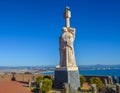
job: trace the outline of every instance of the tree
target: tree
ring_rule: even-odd
[[[43,77],[42,76],[38,76],[36,79],[36,88],[39,89],[39,85],[41,81],[42,83]]]
[[[80,76],[80,84],[82,87],[83,83],[87,82],[86,81],[86,78],[84,76]]]
[[[53,84],[51,79],[46,78],[42,81],[42,85],[41,89],[42,93],[46,93],[50,91],[52,88],[52,84]]]
[[[43,78],[43,79],[47,79],[45,78],[52,80],[53,86],[51,87],[54,87],[54,82],[53,78],[49,75],[45,75]]]
[[[103,83],[100,78],[96,77],[92,77],[90,80],[90,84],[96,84],[96,87],[99,88],[103,87]]]
[[[43,77],[42,76],[38,76],[36,79],[36,82],[40,83],[43,79]]]

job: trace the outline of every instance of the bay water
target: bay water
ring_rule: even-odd
[[[104,70],[79,70],[80,75],[84,75],[93,76],[116,76],[117,78],[117,83],[120,76],[120,69],[106,69]],[[49,71],[47,72],[42,72],[42,74],[54,74],[54,71]]]

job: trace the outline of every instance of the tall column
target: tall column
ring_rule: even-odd
[[[64,14],[64,17],[66,21],[66,25],[64,26],[69,27],[70,27],[70,23],[71,13],[69,7],[66,7]]]

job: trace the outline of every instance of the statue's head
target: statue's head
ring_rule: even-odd
[[[71,12],[69,7],[67,6],[64,12],[64,18],[66,19],[67,18],[71,18]]]

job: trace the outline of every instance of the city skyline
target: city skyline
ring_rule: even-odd
[[[103,64],[107,65],[108,64],[120,64],[120,11],[119,13],[120,7],[120,1],[118,0],[78,0],[73,0],[75,1],[69,0],[43,0],[45,1],[39,0],[17,0],[19,1],[11,0],[3,0],[5,1],[0,1],[0,66],[27,66],[50,65],[55,65],[59,64],[59,37],[62,33],[62,29],[65,25],[65,21],[63,17],[63,13],[66,6],[69,6],[72,13],[71,22],[71,27],[77,28],[76,29],[76,37],[74,45],[76,58],[76,63],[79,65],[84,65]]]

